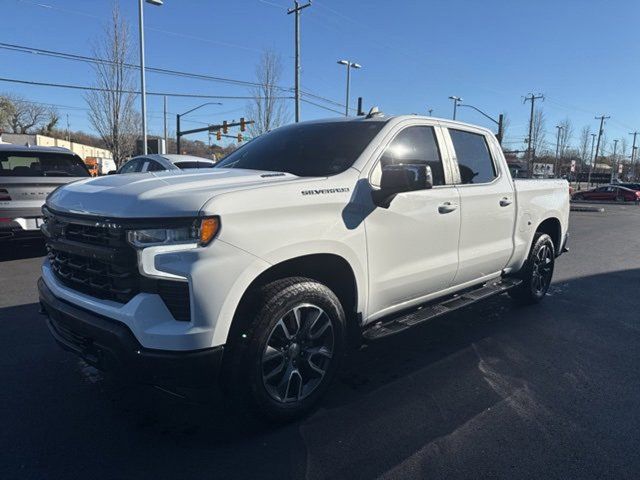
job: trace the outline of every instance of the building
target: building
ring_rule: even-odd
[[[104,158],[113,159],[112,154],[109,150],[60,139],[38,134],[28,134],[0,133],[0,143],[7,143],[19,145],[44,146],[49,147],[61,147],[69,149],[84,160],[89,157],[96,158]]]

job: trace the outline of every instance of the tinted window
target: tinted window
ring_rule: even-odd
[[[137,159],[133,159],[135,160],[131,160],[121,167],[119,173],[129,173],[136,172],[140,171],[141,163],[141,161]]]
[[[484,135],[464,131],[449,129],[455,151],[460,172],[461,180],[461,184],[478,184],[491,182],[497,176],[493,162]]]
[[[150,172],[157,171],[162,171],[166,169],[163,166],[157,162],[152,160],[153,161],[150,161],[147,167],[146,171]]]
[[[181,169],[202,168],[210,168],[215,167],[215,164],[210,163],[206,162],[192,161],[186,161],[182,162],[176,162],[175,165],[176,166]]]
[[[424,163],[428,164],[431,168],[433,176],[433,185],[445,185],[445,180],[443,166],[433,128],[429,127],[416,126],[407,128],[400,132],[385,150],[381,159],[381,165],[398,164],[407,164]]]
[[[89,176],[88,171],[83,161],[78,156],[60,153],[28,152],[0,152],[0,176],[14,176],[83,177]]]
[[[231,154],[216,165],[220,168],[234,168],[286,172],[299,176],[330,176],[344,171],[350,167],[384,125],[381,121],[347,121],[343,122],[295,124],[272,131],[253,140]]]

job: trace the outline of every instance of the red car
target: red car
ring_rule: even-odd
[[[591,200],[604,201],[633,202],[640,202],[640,191],[616,185],[608,185],[585,191],[580,191],[573,194],[572,199],[575,200],[583,200],[587,201]]]

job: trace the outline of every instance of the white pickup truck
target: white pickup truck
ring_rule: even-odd
[[[39,284],[40,301],[53,337],[63,346],[99,368],[131,372],[140,380],[178,391],[221,384],[223,390],[271,418],[289,420],[311,409],[326,390],[346,349],[390,335],[503,291],[525,304],[542,300],[550,284],[556,257],[566,250],[569,210],[569,186],[564,180],[512,180],[499,144],[489,130],[466,124],[420,116],[388,116],[372,113],[365,117],[307,122],[282,127],[249,142],[212,169],[116,175],[76,182],[52,192],[43,208],[48,249]]]

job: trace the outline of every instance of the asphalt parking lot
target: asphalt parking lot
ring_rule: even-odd
[[[517,307],[505,295],[354,352],[318,411],[299,423],[277,427],[230,415],[217,403],[187,403],[147,387],[123,385],[100,374],[54,344],[38,311],[35,287],[43,246],[0,247],[0,479],[56,478],[280,478],[639,478],[640,468],[640,206],[610,204],[603,213],[572,212],[570,252],[559,259],[549,297],[539,306]]]

